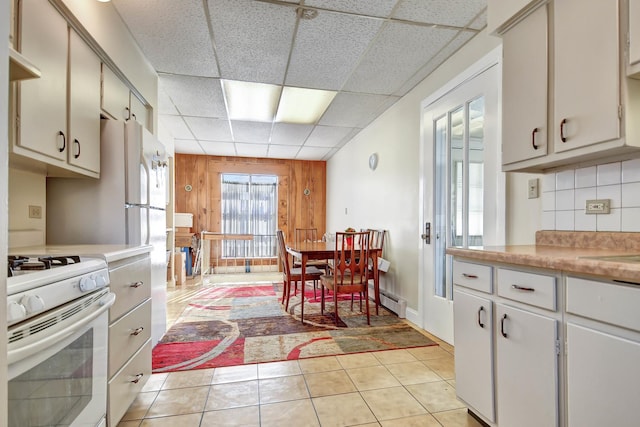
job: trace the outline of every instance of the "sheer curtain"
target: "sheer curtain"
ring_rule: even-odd
[[[222,174],[222,195],[221,208],[222,232],[230,234],[253,234],[253,240],[223,241],[222,256],[226,258],[254,258],[273,257],[277,256],[275,235],[277,227],[277,176],[266,175]]]

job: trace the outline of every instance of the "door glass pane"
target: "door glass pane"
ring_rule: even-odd
[[[465,133],[464,112],[463,107],[461,106],[450,113],[450,133],[451,137],[450,144],[450,213],[450,246],[462,246],[464,243],[463,237],[464,229],[463,213],[464,209],[464,194],[463,190],[464,168],[464,139]]]
[[[435,135],[434,140],[435,182],[434,187],[435,194],[433,235],[432,241],[435,245],[434,288],[434,295],[441,297],[446,297],[445,262],[446,237],[447,217],[446,213],[447,205],[447,151],[448,147],[447,140],[447,116],[444,116],[434,122]]]
[[[469,113],[469,170],[468,195],[469,199],[468,208],[468,246],[482,246],[483,242],[483,228],[484,170],[484,97],[480,97],[468,103]]]

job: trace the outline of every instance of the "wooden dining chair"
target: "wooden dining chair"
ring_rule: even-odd
[[[368,280],[369,232],[343,233],[338,231],[336,238],[332,274],[322,275],[320,279],[322,285],[321,294],[321,313],[324,313],[325,303],[325,288],[333,293],[335,322],[337,326],[339,321],[338,306],[338,294],[356,294],[361,295],[360,303],[362,312],[362,300],[364,299],[366,307],[367,324],[370,324],[370,318],[368,294]]]
[[[317,230],[316,228],[296,228],[294,236],[296,242],[315,242],[319,240]],[[306,265],[307,267],[312,266],[316,268],[321,270],[326,273],[327,272],[328,264],[325,260],[309,260]],[[294,262],[294,268],[300,267],[301,260],[296,259]],[[314,299],[317,298],[316,291],[316,282],[314,282]]]
[[[305,270],[305,276],[303,279],[302,275],[301,268],[290,268],[289,255],[286,250],[286,247],[283,230],[277,230],[278,252],[283,272],[283,291],[281,303],[285,306],[285,311],[288,311],[292,283],[294,287],[294,290],[297,289],[297,283],[301,281],[302,287],[301,304],[304,304],[304,291],[306,280],[313,280],[316,284],[323,273],[322,271],[312,266],[307,267]],[[303,322],[302,315],[303,311],[301,311],[301,319]]]
[[[369,242],[370,252],[373,250],[377,250],[381,258],[383,252],[386,230],[382,229],[367,229],[370,235]],[[380,271],[374,268],[372,263],[374,258],[370,258],[370,261],[368,265],[368,279],[374,280],[374,284],[378,284],[374,288],[375,296],[374,294],[374,299],[376,306],[376,316],[378,313],[378,304],[380,300],[379,291],[379,281]],[[377,272],[377,276],[373,275]]]

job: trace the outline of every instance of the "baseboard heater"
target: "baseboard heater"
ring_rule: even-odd
[[[381,304],[386,308],[397,314],[399,318],[406,318],[406,300],[397,297],[383,290],[379,290],[380,296]]]

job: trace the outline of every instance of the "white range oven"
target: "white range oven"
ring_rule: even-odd
[[[108,312],[115,299],[115,294],[110,292],[107,266],[105,260],[75,256],[18,256],[10,255],[7,281],[8,361],[8,425],[18,427],[54,426],[93,427],[106,425],[107,381]]]

